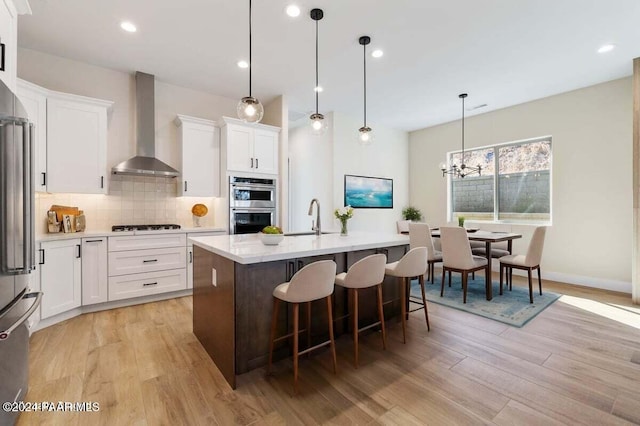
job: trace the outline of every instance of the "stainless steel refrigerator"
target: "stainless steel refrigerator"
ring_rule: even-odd
[[[28,380],[28,362],[29,332],[26,321],[39,305],[42,293],[29,291],[30,274],[35,270],[34,210],[34,186],[32,180],[33,149],[32,142],[33,126],[29,121],[24,108],[18,99],[4,83],[0,81],[0,403],[22,401],[27,390]],[[19,413],[0,409],[0,425],[13,424]]]

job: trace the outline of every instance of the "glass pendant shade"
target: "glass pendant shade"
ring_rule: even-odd
[[[374,135],[373,130],[369,127],[364,126],[366,127],[361,127],[358,132],[358,140],[359,144],[363,146],[367,146],[373,143],[374,141]]]
[[[255,123],[259,122],[263,118],[264,112],[263,105],[259,101],[259,100],[253,97],[243,97],[238,104],[237,109],[237,116],[246,122]]]
[[[325,119],[323,115],[318,113],[315,113],[310,116],[310,126],[312,135],[320,136],[325,134],[327,130],[327,124]]]

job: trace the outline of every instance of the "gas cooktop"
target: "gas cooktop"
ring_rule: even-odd
[[[137,225],[118,225],[112,226],[112,232],[137,231],[147,231],[170,230],[176,230],[181,228],[181,226],[176,224],[141,224]]]

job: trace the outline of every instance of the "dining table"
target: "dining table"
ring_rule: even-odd
[[[471,241],[479,241],[485,243],[485,254],[488,264],[488,270],[491,271],[492,256],[491,255],[491,245],[495,243],[506,241],[509,253],[512,253],[512,243],[514,239],[522,238],[521,234],[502,231],[490,231],[468,228],[467,231],[468,239]],[[490,276],[485,280],[486,284],[486,300],[492,300],[492,280]],[[436,238],[440,238],[440,232],[439,228],[432,228],[431,233],[432,237]]]

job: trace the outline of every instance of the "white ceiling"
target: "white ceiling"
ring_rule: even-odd
[[[472,115],[631,75],[633,58],[640,56],[640,0],[631,0],[303,0],[253,0],[253,94],[264,103],[281,93],[287,96],[292,111],[311,111],[314,107],[314,23],[309,17],[309,9],[320,6],[326,14],[320,25],[320,83],[326,90],[320,95],[320,112],[338,111],[357,117],[362,117],[362,50],[357,37],[368,34],[372,39],[371,48],[383,48],[384,56],[379,59],[368,58],[368,120],[374,129],[377,124],[411,131],[460,118],[459,92],[468,92],[467,107],[487,103],[488,107],[473,111]],[[159,80],[233,98],[248,95],[248,71],[237,68],[236,61],[248,58],[248,0],[30,0],[34,15],[19,17],[19,46],[127,72],[138,70],[154,74]],[[294,1],[304,10],[296,20],[284,15],[285,6]],[[138,33],[128,35],[118,27],[121,20],[130,20],[138,26]],[[597,54],[596,49],[606,43],[615,43],[618,48],[607,54]]]

